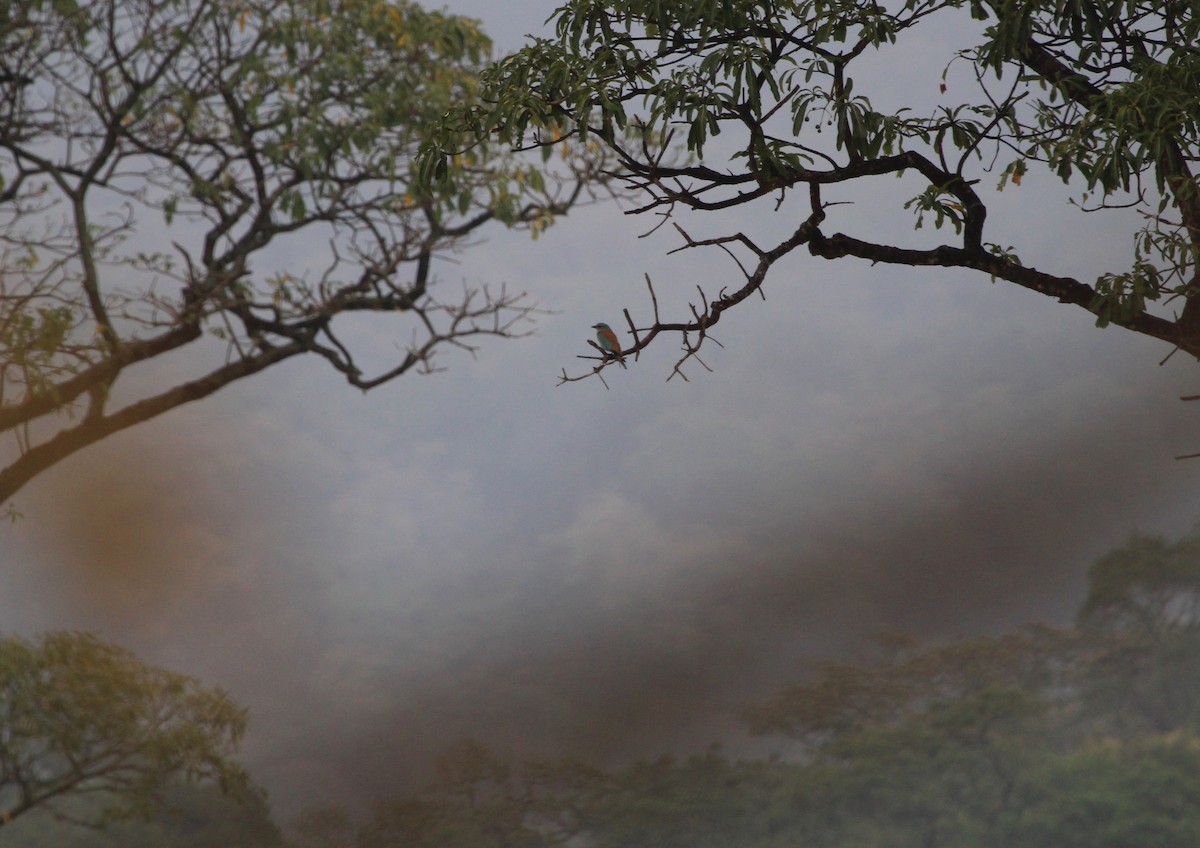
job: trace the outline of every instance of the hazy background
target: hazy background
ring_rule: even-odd
[[[25,519],[3,529],[2,630],[26,634],[52,628],[92,629],[155,662],[225,687],[252,711],[246,758],[279,809],[402,791],[440,746],[470,734],[514,755],[568,753],[612,760],[736,739],[731,710],[800,674],[813,659],[862,650],[863,639],[884,627],[943,637],[1070,617],[1092,560],[1136,531],[1181,534],[1200,518],[1200,461],[1174,462],[1173,455],[1200,451],[1200,407],[1177,400],[1200,389],[1200,371],[1180,355],[1158,367],[1168,348],[1117,329],[1095,330],[1087,313],[975,274],[824,262],[800,253],[774,268],[764,292],[726,315],[704,357],[715,373],[688,367],[691,382],[665,381],[678,354],[668,339],[607,381],[555,386],[562,367],[573,371],[597,320],[618,325],[623,306],[647,318],[643,272],[677,311],[696,290],[736,284],[736,268],[718,253],[666,256],[679,242],[667,229],[638,240],[649,225],[605,204],[579,211],[537,241],[499,232],[438,270],[445,285],[500,283],[528,291],[548,310],[535,337],[443,357],[448,373],[402,379],[365,396],[340,383],[316,361],[293,363],[89,449],[33,483],[15,501]],[[1082,277],[1127,262],[1126,230],[1066,208],[1061,192],[1036,170],[989,215],[990,239],[1015,246],[1029,265]],[[448,9],[477,16],[504,52],[541,27],[554,2],[507,4],[462,0]],[[783,213],[741,222],[757,232],[796,226]],[[697,237],[722,231],[701,217],[688,222]],[[911,235],[911,220],[897,212],[893,231]],[[406,339],[378,338],[381,351]]]

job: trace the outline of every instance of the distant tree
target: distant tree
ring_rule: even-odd
[[[1070,658],[1081,643],[1068,632],[1047,628],[1029,628],[1000,636],[960,640],[942,645],[894,647],[879,663],[827,665],[809,680],[788,686],[746,715],[753,732],[781,735],[798,742],[806,764],[785,786],[799,808],[811,811],[788,826],[805,831],[808,845],[1008,846],[1005,835],[1020,807],[1020,789],[1027,775],[1057,751],[1069,748],[1076,663]]]
[[[581,772],[572,765],[547,766],[530,763],[519,769],[477,741],[465,740],[442,751],[436,764],[436,777],[427,788],[415,795],[376,804],[369,821],[360,829],[354,848],[386,848],[400,844],[412,848],[561,848],[578,835],[578,822],[571,816],[571,807],[583,797],[570,795],[582,785],[577,779]],[[568,788],[568,806],[562,806],[560,791]],[[583,770],[588,777],[598,772]]]
[[[787,791],[795,776],[795,767],[760,761],[736,762],[715,747],[706,753],[681,759],[666,757],[641,761],[608,775],[604,782],[595,782],[590,797],[581,800],[588,844],[600,848],[717,848],[721,846],[760,846],[782,837],[797,845],[820,846],[809,814],[815,811],[804,801],[817,795],[802,798]]]
[[[130,652],[85,633],[53,632],[33,641],[10,636],[0,641],[0,824],[5,825],[33,810],[43,809],[67,820],[93,824],[160,811],[170,790],[181,781],[207,781],[238,798],[254,791],[246,773],[233,758],[245,730],[246,714],[223,691],[205,688],[190,677],[145,665]],[[79,799],[94,799],[82,806]]]
[[[1195,532],[1173,542],[1159,537],[1137,535],[1096,561],[1089,570],[1087,595],[1076,619],[1081,630],[1101,638],[1105,647],[1090,668],[1085,706],[1121,735],[1150,731],[1163,733],[1193,726],[1200,717],[1200,534]]]
[[[737,761],[716,751],[683,760],[647,760],[609,774],[582,805],[588,843],[598,847],[737,845],[751,848],[802,845],[814,848],[982,848],[1102,846],[1181,848],[1195,843],[1200,826],[1195,765],[1200,743],[1187,728],[1160,733],[1143,722],[1117,721],[1126,705],[1096,690],[1102,676],[1114,690],[1139,688],[1142,670],[1110,661],[1124,644],[1112,634],[1034,627],[1001,635],[925,645],[890,637],[877,662],[829,664],[747,712],[750,730],[794,741],[775,758]],[[1164,677],[1172,660],[1177,672],[1190,673],[1191,664],[1174,653],[1162,659]]]
[[[457,111],[440,141],[424,150],[422,172],[432,183],[453,178],[452,155],[462,154],[462,131],[520,146],[549,147],[573,137],[591,139],[611,151],[644,201],[634,212],[654,214],[660,226],[681,209],[706,213],[717,233],[693,236],[676,223],[683,246],[721,248],[735,261],[731,283],[705,294],[678,321],[659,313],[628,322],[626,352],[641,351],[663,333],[683,336],[683,363],[696,354],[723,313],[761,290],[772,265],[798,249],[825,260],[853,257],[873,263],[968,269],[984,280],[1003,280],[1094,313],[1098,325],[1117,324],[1200,356],[1200,195],[1193,169],[1200,154],[1200,52],[1200,18],[1196,4],[1174,0],[1103,0],[1065,3],[1046,0],[913,0],[892,4],[849,0],[569,0],[553,15],[554,36],[537,40],[485,73],[480,101]],[[1128,208],[1142,224],[1129,227],[1131,264],[1085,280],[1091,269],[1065,255],[1049,270],[1024,264],[1015,248],[988,236],[989,189],[1011,189],[1034,167],[1071,183],[1079,211]],[[847,198],[869,183],[876,209],[893,209],[955,233],[947,243],[894,241],[880,231],[839,231]],[[945,43],[946,71],[918,91],[889,86],[914,39],[924,53]],[[784,237],[756,233],[745,213],[758,207],[790,222]]]
[[[173,785],[165,790],[162,805],[145,816],[105,822],[104,827],[81,827],[74,822],[95,819],[104,804],[103,797],[65,796],[59,804],[67,816],[64,821],[41,808],[30,811],[5,832],[3,844],[8,848],[282,848],[285,844],[281,833],[271,818],[265,796],[258,793],[248,793],[235,798],[223,793],[211,783]]]
[[[471,19],[425,10],[408,0],[13,0],[0,4],[0,431],[12,440],[0,457],[0,507],[32,477],[90,444],[299,355],[319,356],[353,386],[367,391],[410,371],[433,372],[435,351],[449,347],[473,350],[476,337],[521,335],[533,307],[522,292],[438,285],[437,259],[460,249],[492,222],[538,233],[569,208],[597,173],[581,157],[568,157],[558,174],[482,147],[450,163],[441,191],[425,192],[412,182],[412,158],[424,134],[452,102],[471,101],[491,44]],[[368,316],[384,316],[388,345],[369,331]],[[151,362],[172,363],[175,370],[136,368]]]
[[[1046,764],[1025,786],[1021,814],[1016,818],[1008,844],[1031,848],[1186,848],[1200,844],[1200,741],[1193,734],[1172,734],[1122,744],[1114,740],[1096,742]]]
[[[1135,631],[1151,636],[1188,631],[1200,633],[1200,533],[1194,533],[1174,542],[1158,537],[1137,535],[1096,561],[1089,570],[1087,595],[1077,617],[1080,626],[1091,629]]]
[[[912,639],[890,635],[881,638],[882,656],[877,662],[829,663],[822,666],[810,678],[781,688],[775,695],[743,711],[750,730],[758,734],[782,735],[815,752],[865,729],[902,723],[948,704],[986,700],[1004,692],[1026,692],[1053,705],[1055,698],[1070,699],[1076,695],[1076,683],[1090,659],[1084,640],[1072,631],[1042,626],[1032,626],[1004,634],[951,641],[944,644],[924,645]]]
[[[574,844],[585,831],[584,813],[596,794],[607,786],[607,776],[599,770],[574,761],[511,763],[484,745],[468,738],[443,750],[437,758],[434,777],[419,790],[402,796],[375,801],[364,821],[358,825],[342,807],[316,807],[304,811],[289,826],[295,848],[515,848],[560,848]]]
[[[1096,561],[1076,628],[1029,626],[1011,632],[926,644],[902,635],[885,635],[871,660],[824,664],[743,713],[751,733],[780,740],[777,752],[767,757],[736,757],[717,747],[690,757],[649,756],[605,771],[570,762],[514,765],[476,742],[447,750],[429,787],[378,806],[357,832],[336,815],[316,817],[331,838],[306,841],[297,848],[464,848],[558,848],[572,844],[597,848],[783,848],[1015,848],[1189,848],[1200,843],[1200,670],[1200,625],[1188,611],[1200,549],[1195,533],[1174,542],[1139,536]]]
[[[290,822],[288,828],[291,834],[291,844],[296,848],[354,848],[356,840],[356,830],[353,819],[348,810],[339,806],[306,807]]]
[[[514,766],[475,742],[457,746],[442,758],[438,779],[421,792],[378,805],[354,839],[306,842],[299,848],[379,848],[393,844],[432,848],[546,848],[575,844],[603,848],[782,848],[964,848],[1185,848],[1200,840],[1200,741],[1196,736],[1196,654],[1177,650],[1171,632],[1188,633],[1189,623],[1173,614],[1154,628],[1155,638],[1111,625],[1142,620],[1121,615],[1101,627],[1058,628],[1035,625],[999,635],[928,644],[889,634],[872,661],[829,663],[744,712],[751,733],[782,740],[776,755],[736,758],[718,748],[686,758],[650,757],[606,771],[568,764]],[[1166,556],[1174,574],[1187,573],[1195,541],[1189,536],[1175,544],[1138,538],[1099,561],[1091,577],[1123,586],[1159,572],[1153,562]],[[1119,576],[1117,562],[1134,563],[1133,573]]]

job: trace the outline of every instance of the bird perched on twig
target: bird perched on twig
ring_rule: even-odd
[[[619,341],[614,331],[606,323],[598,323],[592,326],[597,331],[596,336],[599,345],[605,353],[609,354],[617,359],[622,368],[627,368],[624,359]]]

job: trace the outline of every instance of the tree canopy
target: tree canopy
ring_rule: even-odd
[[[0,823],[5,825],[33,810],[49,810],[63,817],[82,816],[83,823],[96,824],[131,815],[147,815],[161,807],[166,792],[179,781],[206,781],[235,796],[253,791],[248,776],[233,758],[244,732],[247,715],[220,690],[207,689],[190,677],[145,665],[130,652],[85,633],[53,632],[33,641],[10,636],[0,641]],[[73,803],[82,797],[96,800],[85,808]]]
[[[491,44],[472,19],[425,10],[407,0],[133,0],[16,0],[0,5],[0,432],[10,436],[0,474],[0,505],[35,475],[82,447],[298,355],[319,356],[356,388],[368,390],[411,371],[435,371],[434,352],[449,346],[472,349],[478,337],[520,335],[534,305],[522,294],[502,287],[437,285],[436,258],[451,253],[491,222],[539,232],[574,203],[596,172],[580,157],[569,158],[555,173],[483,147],[450,163],[443,189],[432,194],[414,185],[411,160],[425,131],[453,102],[471,101]],[[369,316],[385,316],[390,347],[367,332]],[[154,360],[174,370],[140,367]]]
[[[1187,578],[1200,560],[1200,533],[1175,541],[1138,536],[1095,563],[1076,627],[1029,626],[1008,632],[928,644],[895,634],[879,638],[873,656],[816,667],[744,713],[750,732],[774,741],[774,754],[737,756],[718,747],[688,757],[650,756],[606,770],[570,762],[512,764],[476,742],[446,752],[435,779],[423,791],[377,805],[361,826],[326,809],[304,817],[302,846],[536,846],[543,848],[580,843],[605,848],[729,846],[843,848],[1056,848],[1060,846],[1190,848],[1200,836],[1200,696],[1195,657],[1200,655],[1200,620],[1179,614],[1172,600],[1189,605],[1196,581]],[[1116,607],[1131,608],[1130,614],[1109,615]]]
[[[216,848],[285,848],[284,836],[272,819],[265,794],[244,795],[236,798],[224,794],[212,783],[172,784],[164,793],[162,805],[142,816],[105,821],[102,827],[80,827],[78,821],[96,821],[96,812],[104,806],[103,799],[86,796],[67,796],[59,805],[64,814],[61,818],[42,809],[34,810],[14,823],[5,833],[5,845],[14,848]]]
[[[826,260],[855,257],[875,263],[968,269],[1091,311],[1100,325],[1117,324],[1200,356],[1200,194],[1193,171],[1200,148],[1200,21],[1195,4],[1173,0],[912,0],[891,4],[862,0],[569,0],[552,17],[555,30],[485,72],[480,101],[458,110],[423,154],[423,176],[435,184],[451,177],[450,162],[475,139],[497,138],[517,147],[548,147],[573,137],[593,139],[613,153],[626,179],[644,198],[634,212],[654,214],[658,227],[674,217],[684,248],[717,248],[730,254],[735,281],[695,303],[679,321],[661,314],[650,278],[653,315],[640,321],[628,316],[626,352],[639,352],[661,334],[682,334],[685,361],[694,356],[724,311],[760,292],[772,265],[797,249]],[[1041,168],[1070,184],[1078,211],[1132,210],[1131,263],[1086,279],[1087,265],[1061,255],[1052,269],[1023,264],[1019,248],[992,237],[987,216],[996,191],[1016,188],[1030,168]],[[842,207],[858,185],[870,182],[874,203],[953,234],[948,241],[918,246],[869,229]],[[945,43],[948,31],[963,41],[947,45],[944,73],[902,91],[888,82],[915,40],[922,52]],[[751,231],[744,212],[761,206],[787,218],[786,237]],[[709,213],[717,234],[692,235],[679,224],[681,209]],[[899,194],[880,187],[879,176],[903,177]]]

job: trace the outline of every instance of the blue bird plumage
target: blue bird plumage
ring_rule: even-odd
[[[616,358],[622,368],[626,368],[624,357],[621,351],[621,345],[614,331],[606,323],[598,323],[592,326],[597,331],[596,336],[599,346],[608,354]]]

